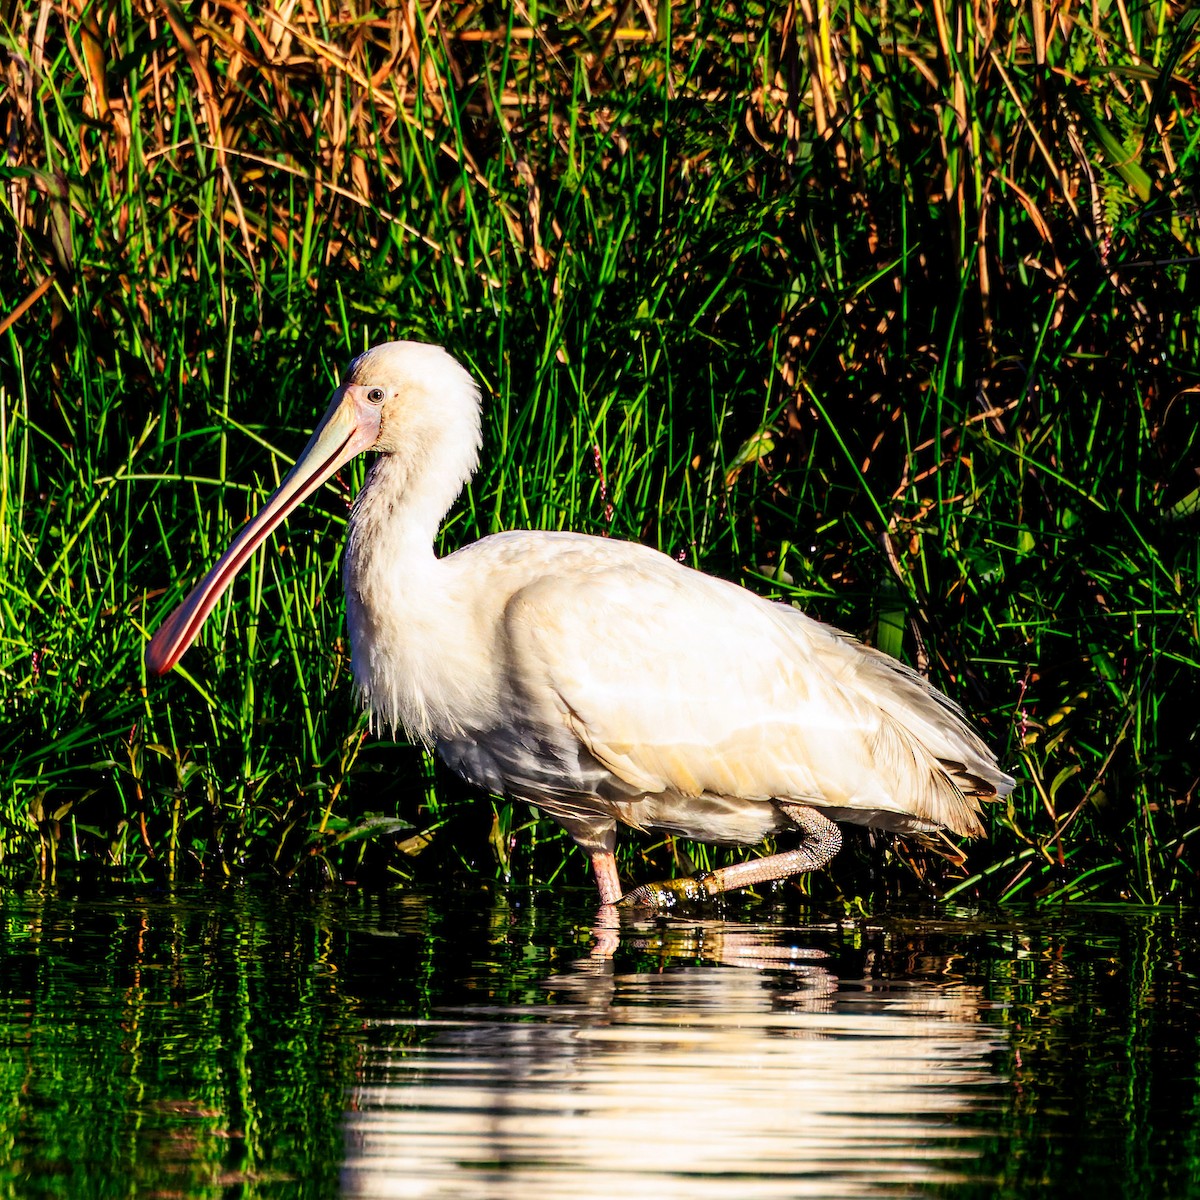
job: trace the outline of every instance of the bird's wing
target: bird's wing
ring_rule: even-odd
[[[505,629],[509,670],[549,721],[552,709],[606,768],[636,791],[762,799],[776,798],[857,812],[895,813],[967,834],[980,834],[978,795],[994,794],[1008,779],[953,705],[904,666],[782,605],[769,603],[731,584],[683,568],[663,556],[621,556],[625,560],[543,575],[515,592],[505,607]]]

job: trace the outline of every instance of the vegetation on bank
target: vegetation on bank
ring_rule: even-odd
[[[924,887],[987,899],[1083,897],[1171,901],[1195,894],[1200,666],[1197,288],[1197,10],[1167,3],[1045,6],[736,4],[326,6],[12,0],[0,10],[0,180],[0,848],[9,871],[118,868],[171,878],[259,870],[395,879],[455,868],[584,881],[583,858],[522,807],[472,798],[418,750],[370,736],[348,688],[338,563],[341,534],[362,464],[305,506],[216,612],[201,643],[167,681],[144,679],[143,639],[290,465],[349,355],[384,337],[444,342],[486,388],[486,464],[443,535],[447,549],[500,527],[567,527],[640,540],[807,609],[907,659],[962,701],[1022,783],[960,870],[890,838],[858,838],[813,889],[853,897]],[[626,835],[624,866],[641,880],[726,853]]]

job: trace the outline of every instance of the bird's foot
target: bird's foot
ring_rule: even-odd
[[[720,893],[721,888],[711,886],[715,881],[710,873],[702,873],[694,876],[641,885],[620,897],[618,905],[632,907],[646,907],[658,910],[668,910],[683,902],[705,901]]]

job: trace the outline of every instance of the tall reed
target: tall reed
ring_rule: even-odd
[[[1171,6],[920,5],[546,4],[493,9],[464,3],[135,6],[123,0],[11,0],[2,13],[4,155],[0,269],[0,853],[16,872],[70,862],[166,875],[253,870],[407,874],[455,864],[532,879],[583,874],[553,831],[498,801],[489,816],[417,751],[370,738],[350,699],[336,560],[354,471],[309,504],[215,615],[201,645],[169,681],[146,681],[140,651],[150,628],[286,470],[348,355],[372,341],[403,335],[445,342],[487,389],[486,467],[444,534],[447,548],[494,529],[528,524],[636,538],[809,609],[910,660],[962,700],[1024,781],[960,876],[917,848],[891,845],[845,858],[831,884],[849,895],[926,883],[988,898],[1126,896],[1154,902],[1191,893],[1197,812],[1197,353],[1195,329],[1196,13]],[[643,842],[638,874],[711,851]]]

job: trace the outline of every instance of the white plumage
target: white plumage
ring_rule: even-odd
[[[454,769],[483,789],[528,801],[558,820],[591,858],[603,903],[621,896],[613,854],[617,824],[660,829],[705,841],[751,844],[794,827],[809,835],[799,850],[724,869],[698,880],[636,889],[634,899],[662,903],[680,895],[705,895],[823,865],[839,848],[835,819],[900,831],[982,834],[979,798],[1006,794],[1014,785],[953,703],[902,664],[797,611],[693,570],[641,545],[575,534],[522,531],[492,535],[439,560],[433,548],[439,524],[477,465],[480,440],[479,392],[472,379],[442,348],[397,341],[376,347],[353,360],[327,414],[290,476],[150,642],[146,663],[159,674],[174,665],[233,576],[267,534],[322,481],[364,448],[380,451],[351,512],[344,571],[354,676],[375,722],[424,740]]]

